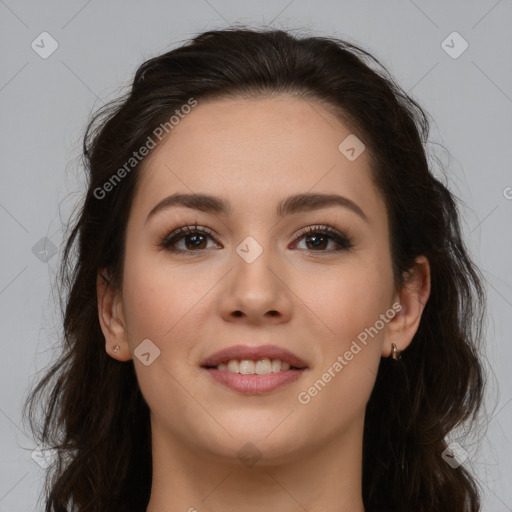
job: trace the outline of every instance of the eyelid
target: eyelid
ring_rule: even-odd
[[[193,225],[187,225],[181,226],[171,230],[167,235],[165,235],[158,245],[167,248],[173,240],[181,240],[184,236],[197,233],[204,234],[215,240],[218,244],[216,235],[213,230],[205,226],[198,225],[196,221]],[[176,250],[176,252],[194,252],[192,251],[188,251]]]
[[[351,248],[355,245],[352,241],[351,237],[345,233],[327,224],[316,224],[300,229],[294,236],[294,244],[301,240],[307,235],[317,233],[324,234],[337,243],[342,249],[315,251],[308,251],[311,252],[317,252],[320,254],[324,253],[337,252],[343,250],[347,250]]]
[[[350,236],[327,224],[317,224],[302,228],[294,234],[292,244],[295,245],[309,234],[321,234],[326,236],[337,244],[339,248],[328,250],[324,249],[318,251],[303,249],[304,251],[312,253],[318,253],[318,255],[333,253],[351,249],[354,245]],[[178,249],[169,249],[168,247],[187,236],[193,234],[202,234],[214,240],[216,244],[219,244],[216,233],[208,227],[198,225],[196,221],[193,225],[186,225],[178,227],[172,230],[165,236],[161,240],[158,245],[162,247],[170,252],[191,254],[196,253],[201,253],[209,249],[188,250]]]

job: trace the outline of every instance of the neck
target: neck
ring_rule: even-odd
[[[364,512],[361,487],[362,471],[362,424],[354,425],[340,437],[334,437],[301,452],[274,457],[267,455],[268,440],[257,441],[245,447],[242,452],[257,455],[252,460],[237,456],[237,449],[231,457],[208,452],[202,447],[193,446],[171,436],[152,417],[153,463],[153,482],[147,512],[181,511],[186,512],[235,512],[243,508],[244,512],[260,512],[267,509],[283,512],[296,512],[300,510],[311,512]],[[240,447],[246,445],[241,441]]]

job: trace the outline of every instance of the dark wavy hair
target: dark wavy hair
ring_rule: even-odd
[[[284,94],[323,102],[365,143],[370,158],[372,178],[384,198],[390,223],[390,242],[396,287],[401,288],[418,255],[425,255],[430,263],[431,292],[415,336],[399,362],[382,357],[373,391],[367,404],[364,429],[362,491],[366,512],[479,512],[480,492],[475,479],[464,465],[454,469],[441,458],[451,431],[464,425],[476,425],[482,404],[485,377],[481,356],[481,328],[485,307],[483,281],[462,240],[456,198],[431,170],[424,144],[428,143],[429,121],[419,104],[403,91],[376,58],[353,43],[329,37],[300,37],[283,30],[237,28],[207,31],[173,50],[144,62],[137,70],[129,92],[99,109],[89,122],[83,141],[83,161],[89,181],[84,201],[70,222],[58,277],[64,332],[60,356],[28,394],[23,411],[37,440],[59,453],[54,465],[48,469],[45,482],[46,512],[123,510],[137,512],[144,510],[149,500],[152,476],[151,436],[148,406],[140,391],[132,361],[119,362],[107,354],[98,316],[96,281],[99,269],[107,269],[112,278],[108,286],[121,286],[126,225],[144,159],[101,200],[94,194],[147,140],[154,130],[190,99],[239,98]],[[41,421],[34,419],[37,404],[44,405]]]

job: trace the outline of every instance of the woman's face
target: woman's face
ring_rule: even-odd
[[[140,387],[151,411],[152,430],[204,455],[233,458],[246,443],[252,443],[266,460],[293,460],[362,429],[365,407],[375,381],[380,358],[389,356],[392,341],[402,350],[409,341],[393,330],[399,318],[391,266],[388,221],[384,201],[371,180],[367,151],[353,137],[342,143],[352,133],[322,105],[283,95],[269,99],[201,101],[172,131],[168,138],[146,161],[128,219],[122,291],[118,295],[117,317],[124,333],[120,338],[134,363]],[[235,368],[211,370],[201,366],[213,353],[239,344],[251,348],[270,345],[290,351],[304,362],[306,370],[277,370],[278,375],[229,375],[230,386],[214,378]],[[210,208],[201,203],[161,203],[174,194],[213,196],[224,208]],[[318,197],[302,201],[289,200],[296,195],[340,196],[338,202],[322,202]],[[192,231],[167,244],[161,245],[174,230],[188,225]],[[243,371],[252,371],[251,363],[241,363]],[[268,362],[254,366],[268,372]],[[321,233],[327,225],[333,233]],[[270,366],[276,354],[269,352]],[[300,233],[311,226],[311,233]]]

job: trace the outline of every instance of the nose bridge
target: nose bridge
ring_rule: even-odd
[[[230,317],[243,315],[253,319],[262,319],[267,313],[272,316],[288,317],[290,310],[290,302],[287,292],[287,288],[284,284],[284,277],[278,276],[283,268],[279,262],[269,233],[260,233],[247,236],[235,246],[232,256],[233,271],[230,276],[230,283],[225,292],[222,309],[224,314]]]
[[[235,248],[233,256],[236,277],[237,281],[251,287],[255,290],[261,288],[260,292],[265,291],[268,295],[275,287],[274,282],[276,279],[274,267],[279,267],[276,256],[269,233],[259,233],[246,236]]]
[[[250,265],[259,259],[261,265],[261,260],[268,260],[268,256],[272,251],[270,244],[269,236],[265,235],[263,241],[261,233],[255,236],[249,235],[238,244],[235,249],[236,254],[248,265]],[[262,243],[258,242],[258,237]],[[262,259],[261,256],[266,253]]]

